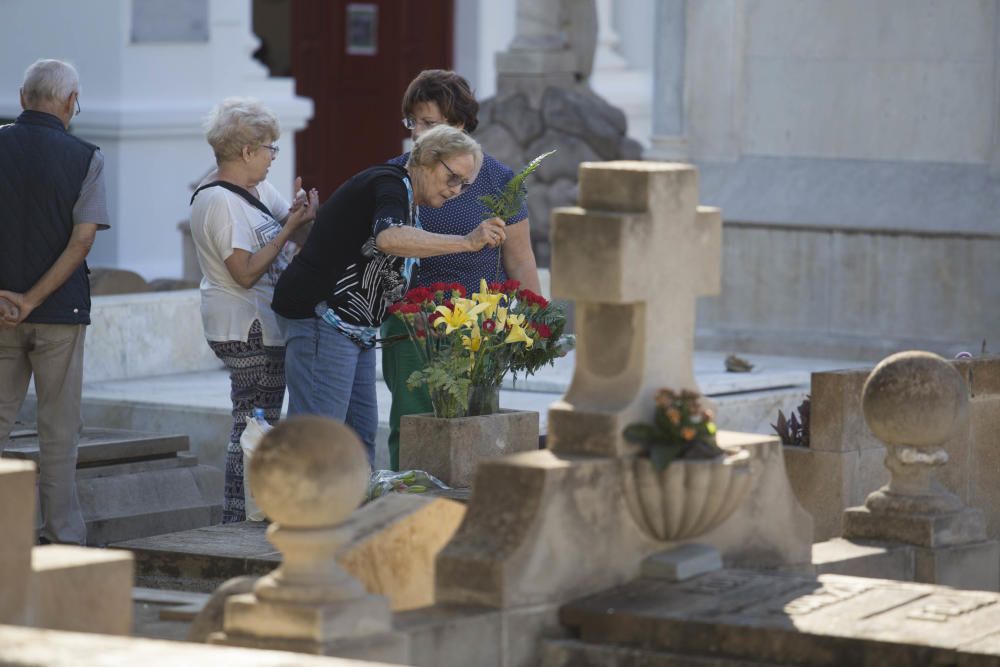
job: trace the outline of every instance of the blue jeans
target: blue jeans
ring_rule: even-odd
[[[286,340],[285,374],[289,400],[288,416],[311,414],[334,418],[353,428],[364,444],[370,465],[374,465],[375,439],[378,422],[378,414],[375,384],[375,349],[364,350],[334,328],[319,318],[292,320],[281,318]]]

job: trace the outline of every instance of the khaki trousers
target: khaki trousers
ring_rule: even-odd
[[[40,451],[39,468],[39,493],[42,522],[42,536],[52,542],[85,544],[86,530],[77,493],[76,478],[77,448],[82,427],[81,402],[85,325],[73,325],[23,323],[14,328],[0,328],[0,453],[7,442],[26,394],[30,378],[34,376],[37,404],[37,416]]]

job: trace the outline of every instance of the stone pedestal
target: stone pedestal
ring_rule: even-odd
[[[107,634],[129,635],[132,630],[132,587],[134,579],[133,559],[130,553],[119,550],[106,550],[60,545],[34,547],[31,553],[32,572],[30,580],[31,590],[27,624],[48,629]]]
[[[943,488],[936,478],[936,470],[946,465],[950,457],[943,446],[967,420],[968,389],[961,375],[943,359],[927,352],[904,352],[886,358],[870,374],[863,387],[862,402],[865,419],[873,434],[887,446],[885,464],[891,474],[889,483],[869,495],[863,507],[848,508],[844,513],[844,537],[849,540],[890,542],[913,546],[915,581],[996,590],[1000,585],[1000,542],[987,539],[985,518],[982,511],[964,506],[960,498]]]
[[[15,624],[24,622],[28,599],[32,548],[35,541],[35,500],[36,468],[32,462],[5,460],[0,459],[0,525],[4,531],[0,543],[0,624]]]
[[[406,470],[423,470],[433,475],[454,488],[471,488],[479,463],[515,453],[538,449],[539,425],[539,413],[528,411],[501,410],[498,414],[450,419],[440,419],[428,414],[404,416],[401,421],[400,444],[400,468]]]
[[[347,425],[322,417],[294,417],[280,423],[262,439],[250,462],[250,487],[260,507],[273,521],[266,534],[282,554],[281,566],[255,583],[253,593],[231,596],[226,602],[222,632],[211,635],[208,640],[213,643],[406,663],[408,656],[407,637],[393,632],[389,602],[385,597],[372,595],[337,562],[337,554],[352,536],[353,528],[347,520],[363,499],[368,480],[368,461],[357,435]]]

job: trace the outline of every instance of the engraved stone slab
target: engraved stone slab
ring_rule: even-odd
[[[956,590],[939,586],[833,575],[814,577],[722,569],[680,584],[642,578],[622,587],[566,605],[560,611],[561,622],[589,644],[615,644],[693,656],[805,665],[890,665],[965,664],[1000,665],[1000,595],[990,592]]]

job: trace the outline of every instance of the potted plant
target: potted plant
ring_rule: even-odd
[[[512,281],[489,284],[483,278],[478,291],[467,297],[461,285],[438,284],[412,290],[389,311],[402,320],[423,359],[424,367],[410,376],[407,384],[412,388],[426,386],[430,394],[434,415],[406,415],[401,422],[400,466],[429,471],[451,486],[470,486],[477,462],[514,452],[538,448],[538,413],[499,410],[499,389],[506,374],[532,374],[570,350],[575,339],[563,334],[566,321],[564,310]]]
[[[692,537],[708,532],[728,518],[749,490],[752,482],[749,454],[745,451],[727,452],[716,444],[716,428],[712,412],[702,407],[698,392],[661,389],[656,395],[653,421],[649,423],[634,423],[625,428],[624,438],[640,446],[640,455],[626,460],[623,477],[624,495],[631,514],[640,528],[650,537],[659,541],[675,541]]]

